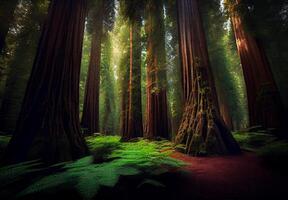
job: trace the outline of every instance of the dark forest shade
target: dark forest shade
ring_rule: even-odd
[[[146,115],[145,134],[143,135],[147,138],[153,138],[160,137],[167,138],[169,137],[168,118],[167,87],[166,67],[165,46],[165,37],[163,9],[163,4],[162,0],[149,0],[146,6],[147,12],[146,26],[147,40],[147,92]]]
[[[16,131],[8,147],[3,162],[12,163],[35,159],[40,159],[46,163],[53,163],[80,158],[88,153],[88,149],[83,138],[80,133],[79,112],[79,81],[82,46],[86,8],[86,0],[54,0],[51,3],[46,23],[44,26],[32,72],[26,92]]]
[[[183,86],[186,103],[185,109],[179,130],[175,140],[176,143],[186,143],[186,153],[194,155],[198,155],[202,153],[213,154],[222,154],[239,153],[240,149],[233,137],[220,116],[219,112],[217,96],[209,61],[206,41],[198,6],[197,0],[178,0],[178,13],[179,35],[182,68]]]
[[[103,30],[103,12],[104,6],[103,0],[99,0],[98,3],[98,7],[93,9],[92,14],[92,38],[89,65],[88,75],[86,83],[83,111],[81,126],[88,129],[88,134],[91,134],[100,132],[99,121],[99,103],[100,81],[100,74],[101,52],[101,46]]]
[[[48,7],[48,0],[33,0],[31,5],[28,11],[29,14],[25,20],[22,25],[23,27],[17,38],[18,39],[17,46],[15,50],[15,54],[9,65],[10,70],[9,71],[0,111],[0,130],[6,132],[11,133],[15,131],[16,126],[18,117],[21,109],[21,105],[24,97],[27,85],[32,69],[33,63],[35,56],[39,39],[41,33],[40,29],[47,14],[47,9],[39,9],[44,5]]]
[[[0,3],[0,54],[2,53],[3,49],[5,46],[5,41],[7,34],[9,30],[9,25],[10,27],[11,22],[13,22],[13,18],[15,9],[18,3],[18,0],[1,0]]]
[[[237,11],[231,11],[231,17],[235,35],[238,52],[240,56],[247,90],[249,117],[250,126],[256,126],[260,125],[266,128],[274,128],[281,129],[281,125],[283,108],[280,95],[273,76],[268,59],[267,59],[265,51],[260,42],[249,33],[245,30],[243,21],[240,15]],[[235,1],[239,4],[240,0]]]

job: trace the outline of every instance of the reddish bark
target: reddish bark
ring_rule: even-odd
[[[129,83],[129,98],[128,107],[129,105],[128,112],[128,123],[127,132],[123,132],[122,138],[125,140],[129,140],[135,138],[143,136],[142,108],[141,89],[141,41],[140,43],[141,35],[140,36],[141,28],[141,19],[140,15],[136,17],[135,22],[131,22],[130,29],[130,60]]]
[[[147,93],[146,116],[146,124],[144,137],[149,138],[154,138],[158,137],[167,138],[169,137],[168,114],[168,109],[166,89],[167,81],[166,75],[165,46],[165,38],[163,16],[163,2],[160,0],[156,1],[150,0],[147,5],[147,9],[148,13],[146,25],[147,39]]]
[[[121,70],[121,74],[122,78],[121,83],[121,107],[120,126],[120,132],[122,136],[123,140],[128,140],[129,118],[129,106],[130,108],[129,99],[129,87],[130,67],[130,63],[127,62],[129,59],[130,54],[125,54],[125,55],[121,60],[120,66],[122,67]]]
[[[231,114],[231,113],[228,102],[225,96],[226,96],[224,91],[222,90],[224,89],[219,88],[218,92],[219,106],[220,114],[225,123],[226,126],[231,130],[233,130],[234,129],[233,124],[233,120]]]
[[[79,80],[84,26],[86,11],[86,0],[55,0],[51,2],[48,17],[43,29],[31,76],[27,88],[16,130],[8,147],[4,160],[9,163],[14,163],[29,160],[39,159],[48,164],[80,158],[88,153],[88,149],[83,138],[80,133],[79,112]]]
[[[206,41],[198,6],[197,0],[178,0],[178,14],[179,34],[180,48],[182,64],[184,91],[186,102],[185,108],[181,124],[175,140],[176,143],[186,143],[186,153],[194,155],[199,155],[203,153],[212,154],[218,154],[239,153],[240,149],[220,115],[214,80],[210,66]]]
[[[129,115],[129,99],[128,82],[126,83],[122,83],[121,100],[121,107],[120,126],[120,130],[123,140],[128,140]],[[128,77],[126,77],[124,81],[126,82],[126,81]]]
[[[250,34],[245,30],[242,18],[236,11],[231,11],[231,17],[235,35],[238,52],[240,56],[241,61],[245,80],[246,84],[247,92],[249,115],[250,126],[260,125],[266,128],[281,128],[282,114],[283,109],[282,108],[281,98],[276,84],[267,58],[264,49],[258,41]],[[241,0],[237,0],[238,4]]]
[[[82,119],[81,123],[82,127],[89,129],[87,130],[88,134],[91,134],[100,132],[99,121],[99,104],[100,82],[100,75],[101,53],[101,46],[103,26],[103,1],[98,1],[101,2],[97,5],[101,8],[97,8],[98,12],[93,13],[93,23],[92,42],[91,46],[89,66],[88,75],[86,83],[83,111]]]

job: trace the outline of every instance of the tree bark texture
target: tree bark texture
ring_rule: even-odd
[[[163,13],[163,4],[162,0],[157,1],[149,0],[146,7],[147,11],[146,27],[147,39],[147,92],[146,115],[145,134],[143,135],[147,138],[155,138],[160,137],[165,138],[169,138],[168,112],[167,95],[167,88],[165,44],[165,35]]]
[[[135,138],[144,136],[143,135],[142,109],[141,88],[141,32],[141,16],[139,15],[135,22],[131,22],[130,27],[130,59],[129,82],[129,96],[128,107],[129,105],[128,112],[128,125],[127,132],[123,132],[122,138],[125,140],[129,140]]]
[[[178,0],[178,13],[179,35],[182,68],[183,86],[186,102],[181,124],[177,135],[175,139],[176,144],[185,143],[186,145],[186,153],[197,156],[203,154],[228,154],[239,153],[240,149],[220,115],[217,96],[212,72],[210,66],[206,41],[198,6],[198,0]]]
[[[51,3],[47,19],[43,29],[37,53],[31,75],[26,92],[16,130],[8,146],[6,154],[4,158],[4,162],[13,163],[29,160],[39,159],[48,164],[77,159],[88,154],[88,149],[83,138],[80,133],[79,112],[79,80],[81,59],[84,27],[86,12],[86,0],[54,0]]]
[[[103,1],[98,1],[101,2],[97,5],[101,8],[97,8],[97,12],[93,13],[93,25],[92,40],[89,65],[88,74],[86,84],[84,102],[82,119],[81,123],[82,127],[87,128],[88,130],[88,134],[91,134],[100,132],[99,121],[99,105],[100,83],[100,76],[101,54],[101,46],[103,30]]]
[[[121,85],[121,107],[120,124],[120,130],[123,140],[128,140],[129,119],[129,70],[128,70],[123,73],[124,76],[121,78],[123,79]],[[126,65],[127,69],[129,69],[129,65]],[[127,59],[129,59],[128,56]]]
[[[263,47],[257,39],[247,32],[244,27],[243,20],[239,14],[235,11],[231,11],[231,17],[235,35],[238,52],[240,56],[242,66],[247,90],[249,117],[250,126],[255,126],[260,125],[266,128],[273,128],[280,129],[282,125],[283,108],[280,95],[271,70],[270,65]],[[237,0],[236,7],[240,0]]]
[[[231,110],[230,109],[228,100],[226,95],[223,89],[219,87],[218,86],[219,90],[217,90],[218,97],[219,107],[220,114],[225,123],[225,124],[230,130],[234,130],[233,119],[231,114]]]

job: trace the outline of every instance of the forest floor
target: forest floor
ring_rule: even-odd
[[[194,199],[248,199],[281,199],[287,192],[287,176],[282,175],[275,171],[265,166],[262,161],[255,153],[248,153],[246,152],[239,156],[207,157],[192,157],[179,153],[174,153],[172,157],[183,161],[190,164],[184,167],[184,169],[191,172],[183,179],[187,180],[181,183],[185,183],[179,191],[182,195],[182,199],[187,199],[187,197],[194,197]]]
[[[234,135],[243,150],[242,155],[231,156],[193,157],[173,151],[173,144],[168,141],[155,141],[141,140],[133,142],[123,143],[118,136],[88,137],[86,139],[92,155],[74,162],[64,163],[42,169],[37,162],[31,162],[0,168],[0,195],[1,199],[17,198],[22,199],[68,199],[131,200],[161,199],[166,200],[211,200],[215,200],[282,199],[282,196],[286,196],[288,172],[288,142],[277,139],[266,134],[258,133],[235,133]],[[4,149],[10,138],[1,135],[0,140],[0,153]]]

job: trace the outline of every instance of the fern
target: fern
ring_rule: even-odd
[[[51,173],[43,177],[36,177],[33,183],[20,192],[17,197],[21,197],[37,193],[54,192],[60,191],[63,189],[69,189],[73,188],[77,190],[79,195],[84,199],[91,199],[95,197],[102,186],[114,188],[121,176],[134,176],[144,174],[158,175],[167,172],[169,168],[181,167],[184,163],[181,162],[170,157],[172,146],[171,142],[163,141],[157,141],[153,142],[142,139],[136,142],[124,143],[120,142],[120,137],[115,136],[101,137],[88,137],[87,142],[92,152],[97,156],[97,152],[104,152],[106,158],[111,160],[109,162],[95,163],[95,156],[90,156],[71,162],[61,163],[46,169],[38,169],[43,170],[44,174]],[[3,174],[2,179],[0,179],[1,183],[8,182],[12,179],[26,173],[29,173],[37,169],[38,164],[33,162],[29,163],[23,164],[5,168],[4,170],[13,170],[13,176]],[[152,184],[161,186],[161,184],[154,181],[146,181]]]

